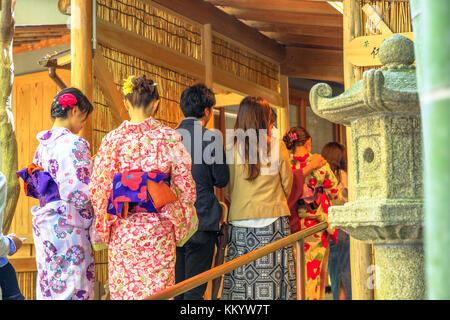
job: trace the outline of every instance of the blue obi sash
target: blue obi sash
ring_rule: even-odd
[[[45,206],[48,203],[56,201],[61,200],[57,184],[56,183],[48,172],[44,171],[42,167],[37,166],[36,164],[32,163],[27,167],[22,170],[16,172],[17,176],[23,179],[24,185],[25,194],[30,197],[38,199],[41,207]]]
[[[111,194],[109,198],[107,209],[107,213],[121,217],[124,212],[124,219],[128,212],[134,213],[141,212],[158,212],[158,211],[148,190],[148,180],[151,180],[157,183],[165,183],[170,187],[170,178],[169,174],[158,172],[156,171],[146,172],[139,170],[134,170],[123,173],[115,174],[113,178],[113,186]]]

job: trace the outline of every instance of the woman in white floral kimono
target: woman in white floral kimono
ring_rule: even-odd
[[[76,135],[84,125],[88,116],[93,110],[91,103],[77,88],[67,88],[58,93],[51,106],[51,115],[54,120],[53,128],[39,133],[37,137],[39,144],[32,164],[17,173],[24,181],[26,195],[39,199],[41,205],[32,207],[33,223],[33,232],[38,273],[37,282],[37,299],[79,300],[94,299],[94,287],[95,275],[93,254],[91,243],[102,243],[94,228],[92,207],[89,197],[88,185],[90,180],[91,166],[91,154],[88,142]]]

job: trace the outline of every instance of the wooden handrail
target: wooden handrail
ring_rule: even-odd
[[[321,222],[304,230],[297,232],[260,248],[209,270],[191,278],[183,281],[161,291],[151,296],[144,298],[144,300],[164,300],[169,299],[216,278],[237,268],[251,262],[275,251],[299,241],[303,241],[303,239],[313,234],[328,229],[328,222]],[[303,246],[297,246],[297,250],[301,250],[296,254],[301,254],[303,251]]]

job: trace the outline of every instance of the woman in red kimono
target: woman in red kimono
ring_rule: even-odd
[[[174,284],[175,280],[175,248],[184,244],[197,229],[198,221],[194,205],[196,198],[195,184],[191,175],[191,158],[181,142],[181,137],[175,130],[165,126],[153,118],[160,103],[156,83],[143,77],[131,77],[125,82],[123,90],[126,100],[126,106],[130,115],[130,121],[125,121],[117,128],[105,136],[96,156],[91,181],[89,187],[97,221],[96,228],[108,248],[109,287],[112,299],[142,299]],[[170,201],[164,201],[158,198],[168,194],[172,196]]]
[[[300,231],[316,224],[321,221],[328,221],[328,208],[332,203],[341,199],[340,191],[337,188],[338,182],[327,162],[326,163],[321,167],[316,169],[305,175],[304,181],[305,185],[301,198],[299,200],[298,213],[300,225]],[[306,300],[320,300],[324,298],[325,285],[327,280],[328,242],[328,233],[333,241],[337,243],[337,230],[333,230],[330,226],[326,231],[319,232],[305,239],[306,286]],[[311,153],[311,138],[308,132],[302,127],[293,127],[284,135],[283,139],[288,149],[292,151],[291,156],[291,166],[293,170],[303,169],[310,166],[313,156]]]

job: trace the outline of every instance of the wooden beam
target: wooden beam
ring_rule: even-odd
[[[118,26],[97,18],[97,42],[106,46],[116,48],[121,51],[175,71],[183,73],[187,73],[192,76],[197,77],[200,81],[204,81],[205,75],[205,66],[198,61],[166,47],[158,44],[132,32],[127,31]]]
[[[22,257],[18,258],[12,257],[8,259],[10,260],[9,261],[14,268],[16,272],[16,273],[21,272],[30,272],[37,271],[36,261],[36,257]]]
[[[213,47],[212,41],[213,41],[212,27],[211,24],[205,24],[203,28],[202,39],[202,58],[205,65],[205,85],[209,88],[213,88],[213,55],[212,51]],[[214,107],[212,110],[213,115],[205,126],[206,128],[210,129],[214,129]]]
[[[274,23],[258,21],[250,20],[240,20],[245,24],[260,31],[269,32],[273,32],[289,34],[294,35],[313,36],[322,37],[332,37],[342,39],[342,28],[334,27],[315,26],[281,23]]]
[[[334,81],[340,83],[344,83],[343,72],[343,55],[341,50],[318,49],[312,48],[287,47],[287,56],[285,61],[281,65],[281,73],[293,77],[330,81]]]
[[[249,47],[258,52],[279,62],[283,60],[285,56],[285,50],[283,46],[261,34],[257,31],[236,20],[236,19],[215,7],[215,6],[202,0],[139,0],[146,3],[157,3],[164,7],[184,16],[188,17],[192,20],[204,25],[211,22],[212,29],[218,31],[225,36]]]
[[[92,30],[93,26],[92,11],[92,0],[72,0],[71,3],[71,52],[72,56],[71,73],[71,86],[80,89],[91,102],[92,100],[93,91],[92,54]],[[80,136],[87,140],[92,146],[92,113],[88,118],[85,125],[81,131]]]
[[[294,12],[299,13],[318,14],[322,14],[341,15],[340,13],[327,3],[305,1],[287,0],[214,0],[205,0],[205,1],[217,6],[222,6],[238,8],[245,9],[253,9],[275,11]]]
[[[104,96],[111,113],[112,121],[111,126],[111,130],[115,129],[118,126],[125,120],[129,120],[129,116],[127,112],[123,103],[123,97],[117,89],[116,85],[113,81],[114,77],[108,68],[103,56],[102,49],[98,48],[96,51],[94,58],[94,75],[98,81],[97,82]]]
[[[44,33],[50,33],[54,32],[58,33],[63,31],[65,30],[70,33],[70,29],[64,24],[59,24],[57,25],[16,25],[14,30],[14,34],[27,33],[35,32]]]
[[[279,109],[280,127],[279,125],[280,139],[281,139],[284,134],[284,133],[288,131],[290,127],[290,111],[289,107],[290,103],[289,96],[289,90],[288,77],[285,75],[280,75],[280,89],[282,101],[282,108]]]
[[[281,95],[277,92],[261,86],[249,81],[238,77],[231,73],[222,70],[217,67],[213,67],[213,74],[214,82],[231,90],[239,94],[254,96],[259,96],[265,98],[268,102],[274,106],[278,107],[282,107],[282,100]]]
[[[288,46],[297,44],[308,45],[322,46],[324,47],[342,49],[343,47],[343,43],[342,38],[330,37],[321,37],[311,36],[297,35],[275,32],[270,32],[260,31],[265,35],[282,43]]]
[[[215,95],[216,99],[216,107],[218,107],[235,106],[240,104],[244,97],[242,94],[232,92],[227,94],[219,93]]]
[[[49,39],[42,40],[31,44],[22,44],[13,48],[13,54],[17,54],[19,53],[31,51],[58,45],[70,43],[71,42],[70,35],[66,35],[59,38]]]
[[[330,27],[342,27],[343,24],[342,19],[342,15],[320,15],[285,12],[268,12],[264,10],[259,10],[253,9],[251,10],[235,8],[223,8],[222,10],[228,14],[233,16],[238,19],[251,20],[280,23],[287,23],[299,25],[327,26]]]
[[[309,98],[308,100],[304,99],[303,98],[300,107],[300,126],[306,129],[307,127],[306,110],[308,104],[309,106]]]

